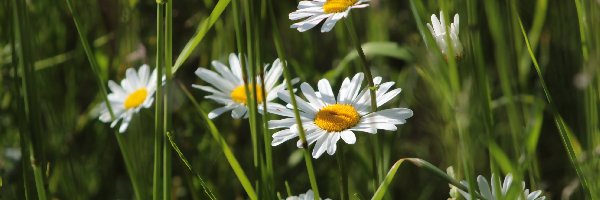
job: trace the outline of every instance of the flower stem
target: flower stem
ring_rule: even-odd
[[[359,41],[355,27],[351,16],[349,16],[347,21],[345,19],[345,26],[350,37],[351,41],[354,45],[361,61],[360,63],[364,73],[365,73],[365,79],[368,85],[369,89],[371,109],[371,112],[377,112],[376,88],[373,81],[373,77],[369,68],[369,64]],[[379,147],[383,141],[382,137],[378,137],[374,140],[377,140],[374,153],[374,160],[376,164],[373,164],[373,172],[376,184],[380,184],[379,183],[383,175],[382,173],[379,173],[379,171],[383,172],[384,170],[382,165],[383,161],[383,149]]]
[[[172,171],[171,167],[172,157],[170,143],[167,135],[171,128],[171,113],[169,112],[168,91],[171,87],[172,81],[172,67],[173,63],[172,58],[172,14],[173,0],[171,0],[166,2],[165,23],[164,29],[165,35],[165,49],[164,54],[165,64],[165,74],[166,76],[165,91],[163,95],[164,101],[163,106],[164,104],[163,121],[163,189],[163,199],[172,199],[171,194]]]
[[[155,132],[154,155],[153,187],[153,199],[158,200],[161,196],[161,191],[160,187],[162,180],[161,176],[162,168],[162,154],[161,150],[163,143],[162,144],[163,130],[163,124],[162,120],[160,120],[163,115],[163,96],[164,98],[162,83],[163,72],[164,62],[164,51],[165,45],[164,40],[165,34],[164,30],[165,18],[164,19],[165,6],[164,2],[157,1],[157,51],[156,55],[157,83],[155,111]]]
[[[291,76],[289,70],[287,66],[286,58],[282,41],[281,35],[278,28],[275,16],[273,9],[273,4],[271,3],[268,8],[273,34],[273,38],[278,56],[280,59],[283,66],[283,72],[287,89],[291,98],[291,102],[296,122],[298,126],[298,134],[302,142],[303,150],[306,166],[310,181],[311,187],[314,193],[314,199],[319,200],[320,198],[317,181],[316,178],[312,162],[312,159],[309,151],[308,144],[306,141],[306,137],[300,116],[297,104],[296,99],[291,81]]]
[[[349,199],[348,192],[348,175],[347,170],[345,167],[345,159],[344,144],[340,144],[338,147],[337,160],[340,176],[340,182],[341,180],[340,188],[340,192],[341,200],[347,200]]]
[[[111,119],[115,119],[111,104],[108,100],[107,95],[107,91],[104,83],[105,83],[102,79],[101,74],[99,70],[98,64],[92,51],[89,45],[87,40],[85,40],[85,35],[82,29],[80,24],[78,15],[73,8],[72,1],[70,0],[66,0],[68,8],[71,12],[72,17],[78,33],[80,40],[93,72],[96,76],[97,83],[100,89],[103,100],[111,117]],[[130,180],[132,184],[136,199],[143,199],[140,192],[139,186],[136,179],[134,174],[132,162],[129,157],[127,152],[125,151],[125,147],[123,141],[123,136],[116,131],[115,130],[115,135],[118,143],[121,154],[123,157],[124,161]]]

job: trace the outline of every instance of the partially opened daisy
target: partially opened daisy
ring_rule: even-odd
[[[299,196],[291,196],[286,198],[286,200],[314,200],[314,193],[310,188],[306,193],[298,195]],[[331,200],[330,198],[326,198],[325,200]],[[319,199],[321,199],[320,197]]]
[[[198,77],[213,86],[192,85],[192,87],[211,93],[212,94],[205,97],[211,99],[219,103],[225,105],[212,111],[207,116],[212,119],[218,117],[223,113],[232,110],[231,116],[234,118],[246,118],[249,116],[247,107],[248,99],[246,95],[245,84],[243,80],[240,59],[233,53],[229,55],[229,67],[218,61],[213,61],[212,64],[215,68],[216,72],[203,68],[198,68],[195,73]],[[263,100],[269,102],[277,98],[277,91],[283,89],[285,85],[281,84],[277,85],[283,72],[282,64],[277,58],[272,64],[270,70],[268,65],[264,65],[265,75],[264,79],[265,85],[262,85],[260,77],[256,77],[257,84],[249,87],[251,93],[256,88],[257,98],[257,104],[262,104]],[[263,99],[262,90],[263,86],[266,99]],[[260,105],[258,109],[263,109]]]
[[[140,67],[138,71],[132,68],[126,69],[126,77],[122,80],[120,85],[111,80],[107,83],[111,91],[108,97],[114,116],[113,120],[109,111],[105,104],[101,104],[101,114],[99,118],[103,123],[112,122],[110,126],[113,127],[120,121],[122,121],[119,130],[120,133],[125,132],[131,120],[132,116],[143,108],[147,108],[151,107],[154,99],[153,96],[156,89],[157,75],[156,69],[151,74],[150,71],[149,66],[145,64]]]
[[[289,14],[289,20],[302,20],[291,25],[291,28],[297,29],[298,31],[303,32],[313,28],[322,21],[325,20],[320,32],[329,32],[334,26],[338,20],[347,17],[351,9],[358,8],[363,8],[367,7],[370,0],[308,0],[306,1],[300,1],[298,5],[297,10]]]
[[[394,108],[371,112],[370,99],[370,93],[367,88],[360,90],[364,77],[363,73],[358,73],[351,79],[345,78],[336,99],[328,80],[323,79],[318,82],[318,91],[315,91],[308,83],[302,83],[300,88],[305,98],[296,97],[298,108],[300,112],[302,124],[306,134],[308,145],[316,143],[312,153],[313,158],[318,158],[325,152],[332,156],[336,151],[336,144],[340,138],[348,144],[356,143],[355,131],[376,134],[378,129],[393,131],[397,129],[396,125],[403,124],[413,115],[412,110],[405,108]],[[283,119],[269,121],[269,129],[276,129],[285,128],[273,134],[272,146],[276,146],[288,140],[298,137],[297,127],[292,108],[277,104],[268,108],[271,113],[287,117]],[[380,84],[376,92],[377,108],[395,97],[401,92],[400,88],[390,90],[395,83],[390,81],[381,84],[382,77],[373,78],[374,84]],[[291,103],[291,97],[287,91],[281,91],[277,94],[284,102]],[[297,147],[303,147],[302,142],[298,140]]]
[[[454,22],[450,24],[450,29],[451,30],[447,31],[447,25],[444,20],[443,16],[443,12],[440,11],[440,17],[439,21],[437,17],[434,13],[431,17],[431,24],[427,22],[427,25],[432,34],[435,39],[438,46],[442,54],[446,55],[449,51],[450,42],[452,43],[454,53],[455,57],[459,58],[463,56],[462,55],[463,48],[458,36],[459,32],[459,14],[454,14]],[[449,37],[451,41],[447,40],[446,33],[449,33]]]
[[[511,174],[508,174],[500,187],[501,191],[496,191],[495,186],[491,185],[496,179],[499,183],[500,179],[493,174],[489,183],[483,176],[479,175],[477,179],[479,190],[479,194],[487,200],[491,200],[506,199],[509,191],[513,183],[513,178]],[[519,190],[520,195],[515,200],[544,200],[545,196],[542,195],[542,191],[538,190],[530,193],[530,190],[525,188],[525,182],[521,182],[521,187],[519,187],[520,191]],[[471,199],[471,195],[464,191],[457,189],[460,193],[465,199],[469,200]],[[465,185],[468,189],[468,185],[466,181],[461,181],[461,184]]]

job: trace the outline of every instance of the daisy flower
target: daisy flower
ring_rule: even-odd
[[[198,77],[213,86],[192,85],[192,87],[211,93],[212,94],[204,97],[225,105],[212,111],[208,114],[209,119],[214,119],[223,113],[232,110],[231,116],[236,119],[249,117],[247,105],[248,101],[245,90],[245,84],[243,80],[240,59],[233,52],[229,57],[229,68],[224,64],[218,61],[213,61],[212,64],[218,73],[204,68],[198,68],[195,73]],[[253,86],[249,87],[250,91],[256,90],[257,94],[257,102],[259,105],[264,101],[269,102],[277,98],[277,92],[285,87],[284,83],[276,85],[282,75],[283,69],[282,64],[277,58],[272,64],[270,70],[268,64],[264,66],[265,74],[265,81],[264,90],[266,99],[263,99],[262,90],[263,86],[260,77],[256,77],[257,83]],[[260,105],[258,109],[263,109]]]
[[[493,185],[492,185],[481,175],[477,177],[477,179],[479,190],[479,194],[487,200],[491,200],[506,199],[507,194],[509,190],[513,183],[513,178],[511,174],[508,174],[505,178],[502,185],[500,187],[501,191],[497,195],[497,193]],[[525,189],[525,182],[521,182],[521,192],[523,195],[518,196],[517,200],[544,200],[545,196],[542,195],[542,191],[538,190],[530,193],[530,189]],[[471,199],[471,195],[464,191],[457,189],[460,193],[465,199],[469,200]],[[494,174],[492,174],[491,183],[495,180],[500,181]],[[467,181],[461,181],[462,184],[468,187]],[[525,199],[521,198],[525,196]]]
[[[448,33],[446,29],[447,25],[444,20],[443,16],[443,12],[440,11],[440,17],[439,21],[437,17],[434,13],[431,17],[431,24],[427,22],[427,26],[435,39],[438,46],[443,54],[446,55],[449,50],[448,50],[450,43],[446,38],[446,34]],[[460,58],[462,55],[463,48],[458,36],[459,32],[459,14],[454,14],[454,22],[450,24],[449,34],[453,47],[454,52],[456,57]]]
[[[106,123],[111,122],[110,126],[113,127],[120,121],[122,121],[119,130],[120,133],[124,133],[126,130],[131,120],[132,116],[143,108],[147,108],[151,107],[154,99],[153,96],[156,89],[157,75],[156,68],[150,75],[150,70],[148,65],[145,64],[140,67],[138,71],[132,68],[126,69],[126,77],[122,80],[120,85],[109,79],[108,86],[112,92],[107,95],[114,115],[114,121],[111,117],[109,110],[105,104],[101,104],[101,114],[99,118],[101,121]]]
[[[304,32],[314,27],[322,21],[325,20],[320,32],[329,32],[334,26],[338,20],[347,17],[351,9],[358,8],[363,8],[367,7],[370,0],[307,0],[305,1],[300,1],[298,5],[297,10],[289,14],[289,19],[292,20],[303,20],[302,21],[292,24],[291,27],[301,32]]]
[[[325,79],[318,81],[318,91],[315,91],[308,83],[302,83],[300,88],[305,98],[296,97],[303,127],[306,133],[306,139],[309,145],[316,142],[312,154],[313,158],[318,158],[325,152],[332,156],[336,150],[336,144],[340,138],[348,144],[356,143],[355,131],[376,134],[378,129],[393,131],[397,129],[396,125],[403,124],[413,115],[412,110],[405,108],[395,108],[371,112],[370,101],[370,93],[367,88],[360,90],[364,77],[363,73],[358,73],[351,79],[345,77],[336,100],[329,82]],[[269,129],[286,128],[273,134],[272,146],[276,146],[288,140],[298,137],[297,127],[292,108],[277,104],[268,108],[271,113],[289,118],[269,121]],[[374,83],[379,85],[376,93],[377,107],[381,106],[402,92],[400,88],[389,90],[396,83],[392,82],[381,83],[382,77],[373,78]],[[292,102],[289,92],[282,91],[278,93],[278,97],[288,103]],[[301,148],[303,143],[299,140],[296,145]]]
[[[285,199],[288,200],[314,200],[314,194],[312,190],[310,188],[306,193],[302,194],[301,194],[298,196],[291,196]],[[324,200],[332,200],[328,198]]]

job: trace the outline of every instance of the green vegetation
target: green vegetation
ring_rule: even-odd
[[[316,198],[346,199],[447,199],[451,188],[456,187],[476,198],[501,194],[507,199],[523,198],[520,183],[505,187],[495,178],[490,183],[496,194],[482,194],[480,175],[489,179],[494,173],[500,180],[512,173],[513,184],[523,182],[530,191],[542,190],[547,199],[600,199],[600,24],[600,0],[534,1],[423,0],[391,1],[371,0],[366,8],[354,8],[328,32],[321,32],[329,25],[321,23],[304,32],[289,26],[303,20],[290,20],[290,13],[296,11],[299,1],[258,0],[253,1],[221,0],[91,1],[9,0],[0,2],[0,173],[0,199],[280,199],[313,191]],[[328,79],[336,96],[344,79],[364,72],[365,95],[375,95],[380,86],[370,77],[382,77],[382,83],[393,81],[392,89],[401,88],[403,92],[382,106],[378,106],[379,96],[368,101],[369,111],[408,107],[414,114],[394,131],[377,130],[375,135],[356,131],[355,144],[339,141],[334,155],[325,154],[315,159],[310,133],[300,122],[305,110],[300,99],[290,98],[289,113],[297,137],[276,146],[269,120],[283,119],[268,109],[265,64],[274,65],[276,59],[282,60],[282,95],[305,97],[301,83],[305,82],[315,88],[320,79]],[[210,85],[194,73],[199,67],[215,71],[221,70],[211,63],[215,60],[230,66],[230,53],[241,54],[241,74],[244,87],[242,94],[248,118],[235,119],[229,111],[215,118],[209,112],[224,105],[205,97],[211,94],[191,85]],[[137,94],[144,98],[130,100],[131,95],[114,107],[115,86],[107,83],[111,79],[118,85],[130,78],[129,67],[138,70],[145,63],[158,74],[151,84],[162,86]],[[428,26],[434,13],[444,24],[448,34],[433,35]],[[329,11],[357,2],[347,0],[329,0]],[[452,33],[452,22],[459,27],[458,39]],[[119,124],[129,121],[129,127],[121,134]],[[125,117],[119,105],[132,114],[131,120]],[[454,176],[443,172],[453,165]],[[106,113],[108,124],[100,120],[102,113]],[[111,129],[111,120],[122,120]],[[455,14],[460,14],[460,24],[456,22]],[[274,99],[278,103],[285,105],[283,99]],[[130,104],[142,109],[130,109]]]

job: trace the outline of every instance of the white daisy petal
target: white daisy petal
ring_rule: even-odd
[[[477,178],[477,184],[478,190],[474,190],[486,199],[507,199],[508,191],[512,186],[513,178],[511,174],[509,174],[505,177],[504,181],[500,187],[500,191],[498,193],[493,184],[495,182],[500,181],[498,177],[493,174],[492,175],[489,183],[483,176],[479,175]],[[527,200],[532,200],[545,199],[545,196],[540,196],[542,193],[542,191],[536,191],[532,193],[529,193],[529,189],[525,189],[525,182],[521,182],[522,187],[518,189],[520,189],[519,194],[523,194],[514,199],[519,200],[524,200],[523,197]],[[451,190],[455,189],[466,199],[470,199],[471,195],[461,189],[451,187]],[[461,181],[461,184],[468,188],[469,186],[465,181]]]
[[[329,133],[331,134],[329,142],[329,147],[327,148],[327,152],[329,155],[333,155],[336,151],[337,147],[337,142],[339,141],[340,137],[341,134],[337,133]]]
[[[222,88],[222,91],[230,91],[232,90],[237,86],[232,83],[225,80],[220,76],[216,73],[207,69],[203,68],[198,68],[195,72],[196,75],[201,79],[214,86],[218,88]]]
[[[309,102],[315,109],[319,109],[324,106],[325,106],[324,102],[322,101],[317,97],[315,92],[313,88],[307,83],[302,83],[300,86],[301,89],[304,95]]]
[[[329,134],[323,134],[318,138],[312,153],[313,158],[317,159],[318,158],[326,151],[328,147],[329,141],[331,135]]]
[[[346,131],[341,132],[341,138],[348,144],[354,144],[356,142],[356,138],[355,134],[351,131],[346,130]]]
[[[239,119],[245,116],[247,109],[245,106],[239,106],[235,107],[232,111],[232,115],[231,113],[232,118]]]
[[[212,110],[209,114],[208,112],[208,117],[211,119],[213,119],[221,115],[221,114],[230,110],[234,108],[230,107],[224,106],[226,107],[222,107]]]
[[[221,76],[227,80],[232,82],[233,83],[237,83],[233,85],[239,85],[243,84],[243,81],[233,74],[229,68],[227,66],[220,62],[215,60],[216,61],[212,61],[211,63],[215,69]]]
[[[335,104],[336,102],[335,96],[330,85],[329,81],[325,79],[321,79],[318,83],[318,86],[319,92],[321,95],[321,97],[326,104]]]

